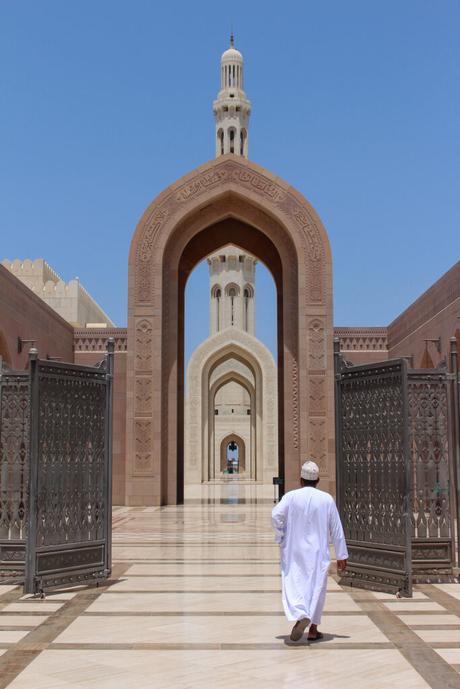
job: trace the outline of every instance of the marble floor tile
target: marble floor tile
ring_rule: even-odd
[[[415,629],[414,633],[418,635],[420,638],[429,643],[454,642],[460,644],[460,630],[456,629],[439,629],[421,630]]]
[[[326,612],[361,612],[360,606],[353,600],[349,594],[334,592],[327,595],[324,610]]]
[[[88,608],[88,612],[118,612],[122,613],[137,612],[217,612],[246,613],[279,612],[283,611],[280,593],[253,593],[245,591],[230,594],[212,591],[199,593],[188,592],[164,593],[139,592],[135,593],[102,593]],[[335,592],[327,595],[325,610],[348,611],[359,611],[360,609],[348,594]]]
[[[0,627],[21,626],[26,626],[35,627],[41,624],[49,618],[45,615],[22,615],[6,614],[0,611]]]
[[[109,587],[75,587],[49,593],[44,601],[25,596],[5,606],[0,615],[0,654],[14,659],[18,674],[5,689],[242,689],[427,689],[428,685],[419,672],[431,678],[431,689],[443,689],[457,679],[455,666],[460,665],[460,631],[454,628],[459,617],[449,614],[449,605],[436,603],[431,586],[415,592],[413,599],[398,599],[390,595],[339,587],[335,579],[335,563],[331,565],[325,611],[320,629],[326,637],[319,643],[309,644],[304,637],[297,645],[287,641],[293,624],[284,617],[280,592],[279,550],[271,529],[272,488],[231,481],[225,485],[194,486],[189,492],[184,505],[162,507],[114,508],[114,575]],[[459,585],[437,585],[440,590],[459,598]],[[399,650],[409,639],[411,650],[406,659]],[[459,646],[434,651],[432,645]],[[0,657],[0,677],[5,662]],[[418,629],[435,624],[435,629]],[[30,663],[32,649],[37,655]],[[8,587],[0,586],[0,595]]]
[[[358,688],[386,689],[390,686],[400,686],[406,689],[428,689],[428,685],[396,650],[315,650],[304,649],[300,650],[283,650],[274,654],[266,651],[212,651],[104,651],[52,650],[43,652],[9,685],[9,689],[101,689],[209,689],[243,689],[249,686],[253,689],[279,689],[291,687],[311,687],[315,689]]]
[[[385,600],[390,601],[392,600],[396,602],[403,600],[398,598],[395,594],[386,593],[382,592],[369,592],[372,596],[380,600]],[[407,600],[428,600],[428,597],[423,593],[419,591],[413,591],[413,595],[411,599]]]
[[[460,584],[456,584],[454,583],[452,584],[435,584],[435,587],[455,598],[460,599]]]
[[[218,563],[211,562],[203,563],[198,562],[196,563],[185,562],[179,563],[166,563],[160,562],[153,564],[139,564],[131,565],[126,571],[126,576],[145,576],[160,575],[164,576],[175,575],[180,575],[184,576],[193,575],[225,575],[240,576],[244,575],[273,576],[279,577],[280,568],[278,563]]]
[[[0,585],[0,597],[5,594],[10,592],[16,589],[18,589],[18,587],[14,585]]]
[[[232,562],[239,561],[243,562],[252,561],[276,563],[279,561],[279,551],[271,547],[259,548],[255,546],[218,545],[214,546],[204,546],[176,545],[172,543],[168,546],[154,546],[148,545],[142,546],[134,545],[114,546],[113,551],[114,560],[145,561],[157,560],[164,561],[181,561],[185,560],[202,562],[204,560]]]
[[[415,610],[418,611],[434,611],[445,612],[445,608],[433,601],[420,601],[408,599],[402,599],[389,602],[384,602],[383,605],[389,610],[396,613]]]
[[[192,590],[201,591],[236,591],[255,590],[281,591],[281,576],[271,577],[244,577],[232,576],[208,577],[204,576],[188,577],[179,577],[172,575],[162,577],[123,577],[110,588],[110,592],[125,591],[188,591]]]
[[[242,615],[217,619],[204,616],[184,617],[142,617],[125,615],[116,618],[116,624],[103,616],[81,616],[56,638],[56,643],[89,644],[111,643],[118,644],[152,643],[159,644],[220,643],[238,644],[273,643],[278,640],[281,645],[289,635],[293,625],[283,617],[254,617]],[[387,638],[367,616],[335,616],[331,615],[323,618],[322,629],[327,636],[324,642],[344,643],[351,642],[359,643],[388,642]]]
[[[9,631],[0,630],[0,644],[9,643],[15,643],[20,640],[30,632],[24,630],[18,631],[20,630],[7,630]]]
[[[160,593],[156,594],[148,593],[102,593],[88,608],[88,612],[185,612],[228,612],[237,613],[282,611],[281,595],[276,593],[238,593],[238,595],[232,595],[216,592],[209,593]]]
[[[450,664],[456,664],[460,665],[460,648],[448,648],[444,649],[440,648],[437,648],[436,651],[444,660]]]
[[[224,575],[218,576],[179,576],[175,575],[155,576],[132,576],[126,575],[110,587],[110,592],[129,591],[236,591],[281,591],[281,575],[271,576],[228,576]],[[330,592],[342,592],[342,588],[329,576],[327,588]]]
[[[402,614],[398,615],[399,619],[409,626],[420,625],[436,625],[440,626],[451,625],[460,625],[460,618],[453,614],[446,615],[446,614],[425,615],[421,614]],[[459,640],[460,638],[460,632],[459,634]]]
[[[77,589],[70,591],[49,591],[46,593],[46,597],[45,601],[38,600],[40,603],[45,602],[47,603],[55,601],[65,601],[73,599],[77,595],[78,591],[82,589],[81,586]],[[36,602],[37,598],[28,594],[26,594],[19,599],[22,601]]]
[[[22,601],[15,603],[10,603],[3,608],[3,612],[30,612],[51,613],[57,611],[62,607],[63,603],[51,603],[46,600],[37,600],[34,602]]]

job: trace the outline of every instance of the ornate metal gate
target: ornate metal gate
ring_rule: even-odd
[[[452,493],[453,463],[449,461],[448,392],[448,375],[445,367],[433,370],[408,370],[406,361],[402,359],[364,366],[350,366],[344,362],[336,344],[336,406],[337,498],[349,547],[349,561],[345,581],[369,588],[391,591],[411,596],[413,582],[450,575],[454,562],[454,526]]]
[[[109,341],[107,357],[98,367],[90,367],[39,360],[36,353],[31,352],[28,373],[3,371],[0,381],[0,566],[3,572],[19,573],[25,579],[24,592],[33,593],[48,586],[108,577],[111,569],[111,436],[113,355],[114,344]]]

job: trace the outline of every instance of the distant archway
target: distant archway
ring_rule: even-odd
[[[218,387],[223,381],[233,377],[246,387],[251,399],[251,411],[252,433],[246,456],[250,478],[271,483],[278,470],[278,419],[277,370],[272,355],[262,343],[250,334],[238,329],[229,328],[216,334],[198,346],[191,356],[187,373],[187,393],[185,423],[186,427],[185,465],[187,484],[215,478],[212,459],[215,450],[213,398]],[[241,370],[238,375],[234,369],[231,375],[217,376],[223,364],[230,360],[237,362]],[[247,374],[242,370],[247,367]]]
[[[262,260],[272,273],[277,287],[278,317],[278,351],[279,475],[284,476],[286,490],[297,486],[300,466],[306,455],[314,456],[320,465],[323,486],[334,489],[335,477],[333,387],[332,261],[326,231],[311,205],[295,190],[277,177],[244,159],[227,154],[199,168],[166,189],[147,209],[137,227],[132,240],[129,261],[128,326],[126,503],[133,505],[180,503],[183,498],[184,415],[183,407],[184,337],[184,290],[187,277],[198,262],[230,242]]]
[[[246,469],[246,459],[245,461],[246,451],[244,440],[235,434],[231,434],[222,440],[220,447],[220,465],[221,473],[223,474],[228,471],[228,448],[230,444],[235,443],[238,448],[238,460],[237,471],[234,473],[240,474],[244,473]]]

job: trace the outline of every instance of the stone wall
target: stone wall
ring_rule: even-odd
[[[412,366],[416,368],[429,364],[436,366],[448,355],[450,338],[454,336],[460,328],[460,260],[388,326],[388,337],[389,357],[394,358],[404,356],[410,358]],[[439,340],[439,345],[435,342],[424,342],[429,339]]]
[[[61,316],[71,324],[77,327],[85,327],[90,323],[104,324],[110,327],[115,325],[103,310],[76,278],[66,283],[49,265],[44,259],[30,260],[32,259],[16,260],[3,259],[1,263],[6,268],[57,312]]]
[[[345,327],[334,327],[334,337],[339,338],[341,346],[341,351],[346,359],[354,364],[368,364],[386,360],[388,356],[387,331],[387,327]]]
[[[0,264],[0,354],[11,368],[21,370],[26,367],[28,359],[28,351],[33,346],[37,347],[40,358],[55,357],[67,362],[73,362],[73,327],[68,323],[8,270]],[[22,352],[18,352],[18,338],[34,340],[35,344],[25,342],[22,348]]]

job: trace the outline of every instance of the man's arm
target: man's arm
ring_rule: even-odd
[[[329,529],[330,537],[333,543],[336,554],[338,569],[343,571],[346,567],[348,556],[348,552],[343,529],[339,514],[336,505],[334,501],[332,501],[329,513]]]
[[[286,494],[277,505],[273,508],[272,513],[272,525],[275,531],[275,538],[277,543],[280,544],[282,543],[284,536],[286,527],[286,523],[288,511],[288,502]]]

